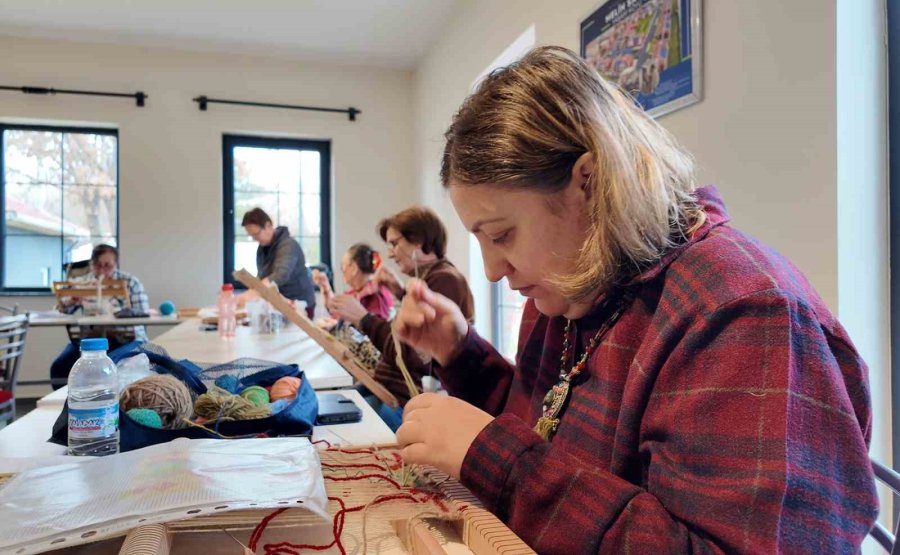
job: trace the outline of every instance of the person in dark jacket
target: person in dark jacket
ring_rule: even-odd
[[[307,314],[311,317],[315,306],[314,287],[310,273],[307,268],[304,254],[298,242],[291,237],[287,227],[281,226],[275,227],[269,215],[260,208],[254,208],[243,215],[242,224],[249,236],[259,243],[256,260],[257,264],[257,277],[268,283],[276,284],[280,293],[288,299],[305,301]],[[253,295],[249,292],[239,296],[239,304],[245,304]]]

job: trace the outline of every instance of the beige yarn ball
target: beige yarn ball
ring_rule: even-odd
[[[190,391],[186,385],[175,377],[167,375],[153,375],[137,381],[127,386],[120,395],[120,405],[122,410],[127,411],[133,408],[144,408],[153,410],[159,414],[164,428],[179,428],[184,426],[183,419],[192,417],[193,409],[193,403]]]

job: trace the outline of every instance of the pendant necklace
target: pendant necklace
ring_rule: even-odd
[[[542,413],[533,430],[546,440],[550,441],[555,434],[559,425],[561,416],[566,406],[572,386],[572,380],[581,374],[588,360],[598,346],[605,335],[613,326],[630,303],[630,296],[622,294],[615,298],[611,295],[604,304],[603,311],[613,304],[617,303],[616,308],[604,322],[590,341],[581,358],[566,373],[566,366],[569,359],[570,349],[574,349],[575,337],[570,342],[570,334],[572,327],[572,321],[568,319],[564,331],[563,348],[560,363],[560,369],[559,382],[548,391],[542,403]]]

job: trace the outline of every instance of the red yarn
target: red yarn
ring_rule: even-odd
[[[374,506],[388,501],[409,500],[418,503],[424,503],[428,499],[418,499],[411,495],[400,493],[381,497],[376,499],[368,504],[347,508],[342,498],[332,497],[327,498],[339,503],[341,508],[334,516],[332,529],[334,537],[333,541],[328,545],[296,544],[285,542],[264,545],[265,555],[300,555],[298,550],[305,549],[320,551],[326,550],[336,545],[342,555],[346,555],[346,551],[340,541],[347,513],[362,511],[368,506]],[[271,518],[262,522],[256,528],[258,529],[262,526],[263,531]],[[247,546],[255,552],[255,542]]]
[[[266,527],[267,527],[270,521],[283,512],[287,510],[286,508],[280,508],[269,514],[254,528],[249,540],[248,547],[251,551],[255,552],[257,543]]]

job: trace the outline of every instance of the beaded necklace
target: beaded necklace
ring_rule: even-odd
[[[572,380],[581,374],[586,365],[588,360],[600,343],[605,334],[611,329],[630,303],[631,296],[623,294],[615,298],[611,294],[605,302],[602,310],[607,310],[613,303],[618,303],[615,309],[600,327],[596,334],[592,338],[581,358],[566,372],[565,368],[569,359],[570,349],[574,348],[575,340],[570,341],[570,334],[572,326],[572,321],[567,319],[564,335],[562,355],[560,361],[560,369],[559,382],[548,391],[542,403],[542,414],[533,428],[540,436],[549,441],[553,438],[559,425],[561,416],[566,407],[572,385]]]

